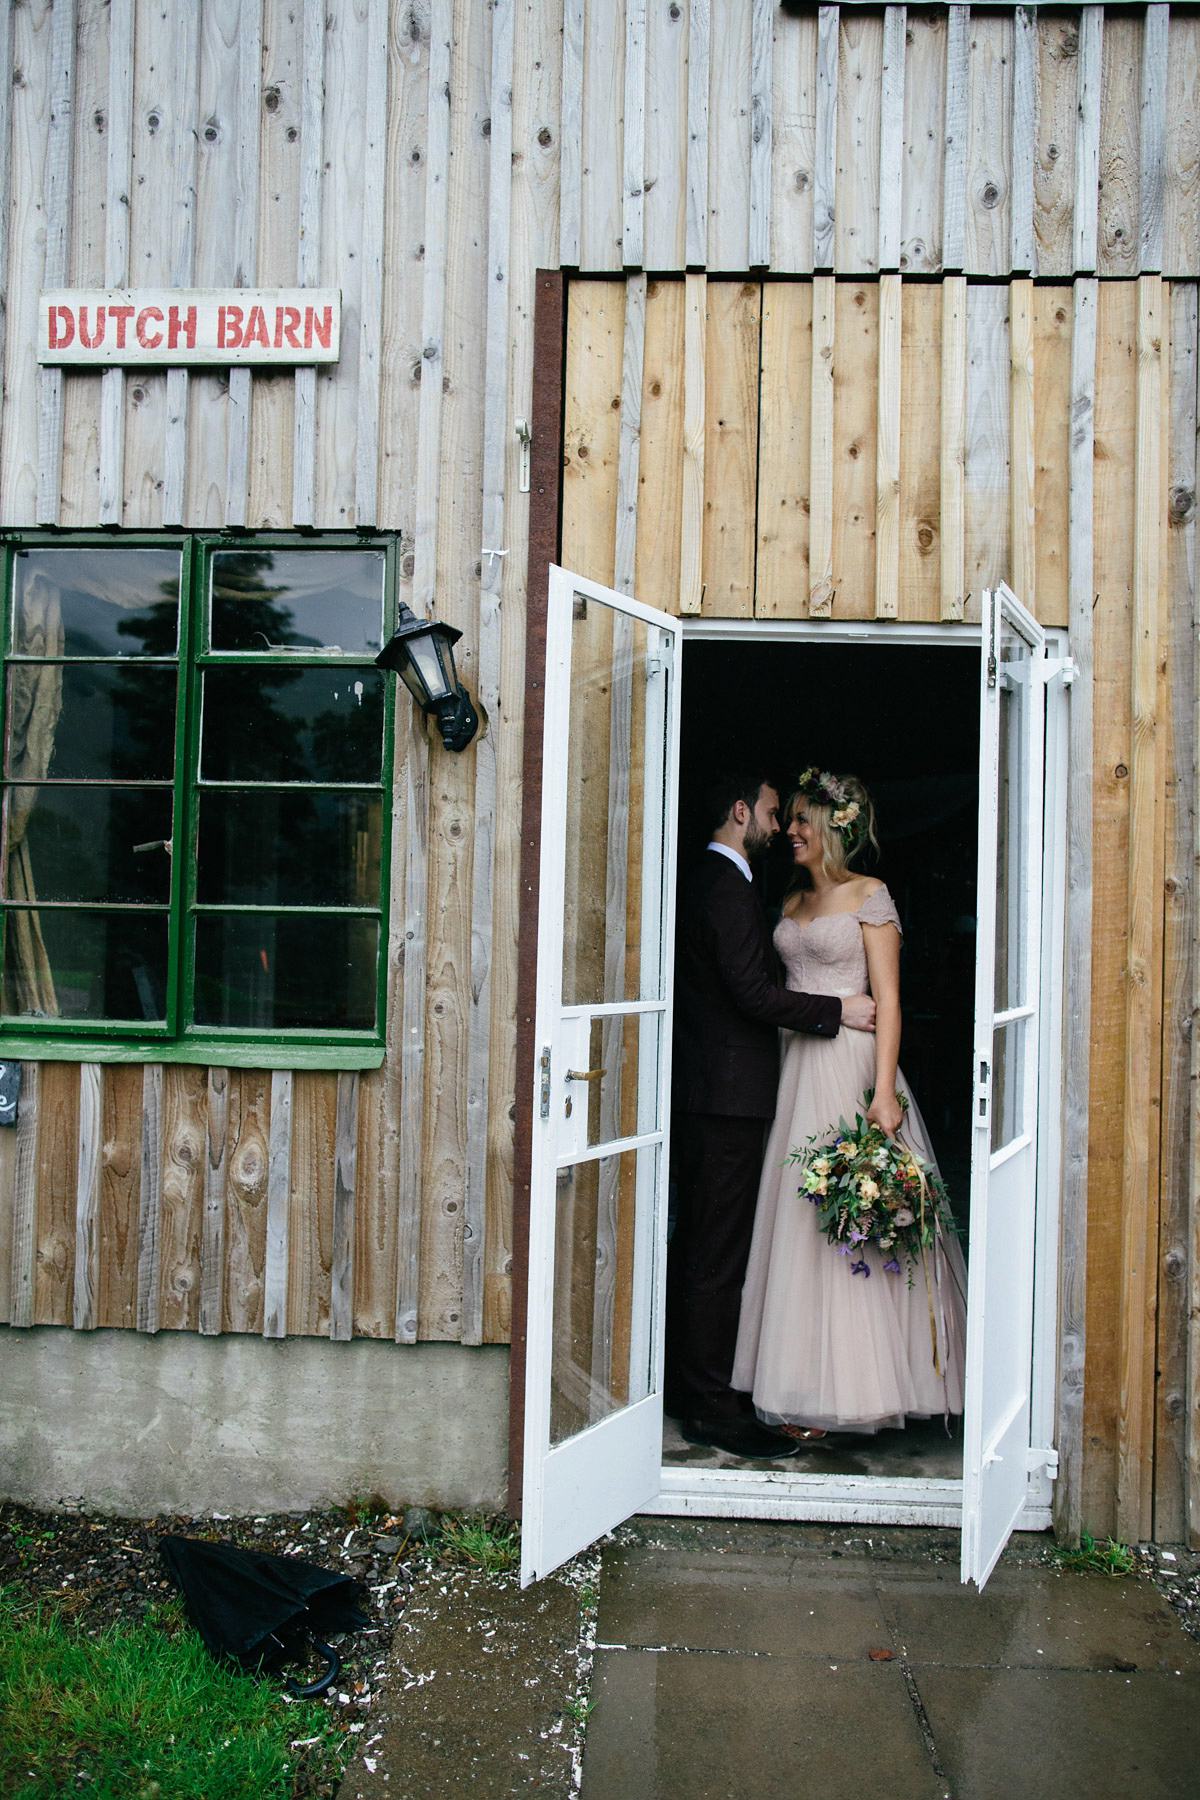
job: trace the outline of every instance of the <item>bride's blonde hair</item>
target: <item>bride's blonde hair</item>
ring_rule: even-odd
[[[799,808],[804,806],[810,822],[816,826],[820,837],[823,872],[828,880],[839,883],[849,880],[853,872],[853,865],[869,847],[878,855],[874,807],[865,785],[854,775],[835,776],[811,767],[799,776],[797,786],[786,802],[784,813],[785,824],[790,824]],[[805,871],[799,869],[789,891],[808,884]]]

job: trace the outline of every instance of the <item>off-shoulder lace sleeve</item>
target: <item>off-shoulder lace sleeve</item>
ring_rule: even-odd
[[[882,885],[866,899],[857,911],[856,916],[862,925],[893,925],[902,936],[902,928],[898,914],[886,885]]]

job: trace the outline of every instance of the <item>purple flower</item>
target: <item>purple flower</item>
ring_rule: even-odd
[[[871,1271],[865,1259],[860,1260],[851,1264],[850,1272],[853,1274],[862,1274],[869,1279]]]
[[[849,1241],[853,1246],[866,1241],[868,1236],[867,1232],[855,1228],[851,1232]]]
[[[883,1267],[886,1272],[890,1272],[898,1274],[901,1272],[900,1266],[897,1260],[893,1258],[883,1264]]]
[[[836,1253],[843,1256],[847,1256],[852,1254],[851,1248],[844,1244],[837,1244],[835,1248]]]

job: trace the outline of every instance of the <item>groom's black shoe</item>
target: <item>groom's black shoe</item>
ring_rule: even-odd
[[[736,1456],[753,1459],[765,1459],[789,1457],[798,1453],[800,1446],[798,1442],[763,1425],[753,1418],[728,1421],[688,1418],[681,1425],[682,1436],[690,1443],[717,1448]]]

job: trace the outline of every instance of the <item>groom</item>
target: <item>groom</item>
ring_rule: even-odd
[[[718,783],[709,799],[710,841],[680,900],[676,952],[672,1135],[672,1160],[676,1177],[676,1220],[668,1261],[666,1410],[678,1412],[686,1440],[754,1458],[788,1456],[799,1448],[795,1441],[760,1424],[730,1385],[743,1282],[750,1246],[767,1124],[775,1114],[779,1064],[778,1027],[832,1037],[842,1026],[873,1031],[875,1002],[866,994],[845,999],[792,992],[783,987],[767,920],[750,868],[779,832],[779,794],[766,778],[734,774]]]

